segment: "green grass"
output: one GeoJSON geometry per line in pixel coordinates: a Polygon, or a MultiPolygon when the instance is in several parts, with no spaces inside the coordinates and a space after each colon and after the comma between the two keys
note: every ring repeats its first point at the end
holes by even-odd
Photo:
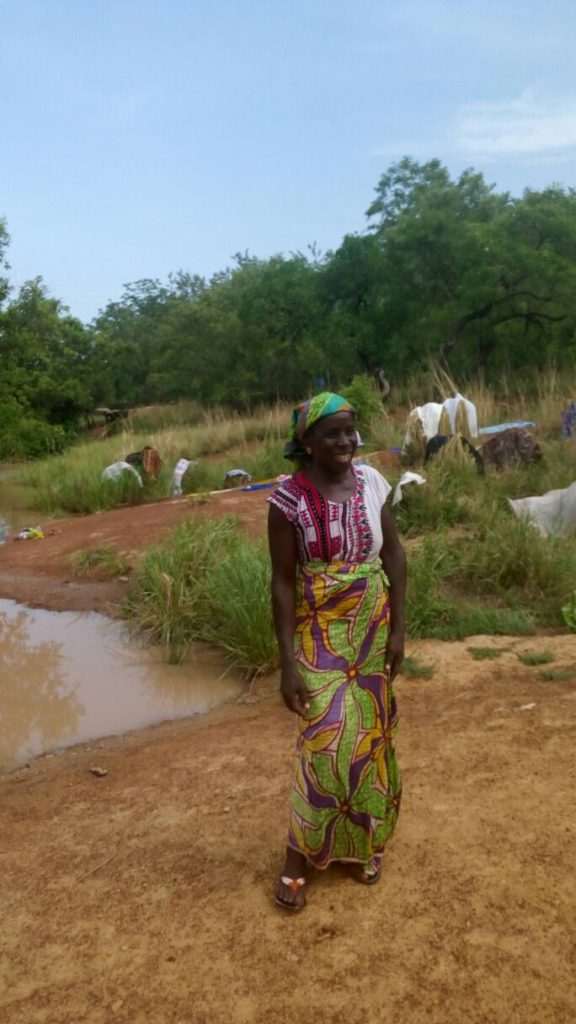
{"type": "MultiPolygon", "coordinates": [[[[572,605],[576,576],[576,537],[542,538],[531,526],[515,517],[507,500],[568,485],[574,477],[576,443],[559,439],[560,411],[572,394],[572,382],[551,376],[542,379],[533,403],[505,382],[499,397],[480,383],[468,391],[477,404],[482,424],[521,417],[538,419],[544,459],[541,463],[479,477],[474,465],[448,453],[422,470],[427,484],[406,489],[404,501],[393,512],[409,548],[408,633],[412,637],[454,640],[479,635],[534,635],[541,626],[563,626],[562,608],[569,624],[576,621],[572,605]]],[[[291,470],[281,455],[290,417],[290,406],[280,404],[245,417],[218,410],[205,411],[193,402],[136,410],[121,432],[102,441],[77,444],[63,454],[27,468],[22,477],[35,507],[51,515],[81,514],[169,496],[174,465],[181,456],[199,460],[184,480],[184,490],[201,503],[203,492],[221,489],[227,469],[243,468],[259,481],[291,470]],[[101,482],[102,468],[147,444],[157,447],[165,465],[156,483],[142,488],[128,476],[119,483],[101,482]]],[[[173,661],[182,658],[195,638],[218,644],[250,674],[276,664],[268,587],[269,563],[265,546],[238,534],[238,525],[190,525],[167,544],[148,550],[137,570],[130,614],[137,630],[162,644],[173,661]]],[[[402,443],[407,407],[392,406],[373,416],[363,434],[368,450],[402,443]]],[[[78,553],[76,572],[95,570],[94,554],[78,553]]],[[[411,406],[426,399],[420,386],[408,395],[411,406]]],[[[114,571],[106,568],[106,557],[102,557],[99,571],[114,571]]]]}
{"type": "Polygon", "coordinates": [[[561,608],[572,588],[576,573],[576,547],[571,538],[544,538],[528,523],[510,515],[494,516],[489,525],[482,525],[472,538],[455,538],[452,551],[454,582],[467,592],[494,596],[510,606],[522,607],[536,615],[541,625],[560,625],[562,621],[561,608]]]}
{"type": "Polygon", "coordinates": [[[470,646],[467,649],[473,659],[478,661],[483,660],[487,660],[499,658],[503,654],[511,649],[507,647],[496,648],[490,647],[470,646]]]}
{"type": "Polygon", "coordinates": [[[576,677],[576,669],[572,668],[559,668],[555,669],[541,669],[538,674],[541,679],[545,681],[573,681],[576,677]]]}
{"type": "Polygon", "coordinates": [[[279,659],[273,629],[270,595],[270,563],[264,542],[254,543],[239,534],[237,521],[230,517],[219,521],[188,522],[177,528],[166,543],[149,549],[137,567],[125,611],[135,630],[150,642],[162,644],[169,662],[181,662],[194,641],[201,640],[219,646],[242,671],[252,676],[275,667],[279,659]]]}
{"type": "MultiPolygon", "coordinates": [[[[198,460],[198,465],[189,471],[184,480],[185,490],[198,493],[222,488],[226,470],[243,467],[257,480],[275,476],[290,469],[281,455],[289,420],[289,407],[280,405],[256,413],[251,417],[240,417],[217,410],[203,413],[200,422],[178,422],[144,432],[141,424],[148,422],[134,413],[123,431],[99,441],[82,441],[58,456],[36,463],[20,472],[19,481],[29,486],[31,506],[51,516],[86,514],[124,505],[135,505],[170,496],[174,467],[181,457],[198,460]],[[147,444],[158,450],[165,465],[157,481],[141,487],[131,475],[125,474],[119,482],[101,481],[101,473],[106,466],[124,459],[127,454],[142,449],[147,444]]],[[[157,410],[149,419],[150,425],[162,422],[157,410]]]]}
{"type": "Polygon", "coordinates": [[[531,610],[508,608],[472,600],[468,594],[454,594],[451,585],[457,574],[458,564],[454,559],[453,549],[454,543],[448,534],[441,532],[425,536],[420,546],[409,556],[409,569],[406,614],[409,636],[416,638],[435,638],[445,640],[455,640],[480,634],[503,635],[531,635],[536,631],[535,614],[531,610]]]}
{"type": "Polygon", "coordinates": [[[404,660],[400,672],[403,677],[410,679],[420,678],[427,679],[432,678],[435,673],[435,669],[431,666],[420,662],[417,658],[408,656],[404,660]]]}
{"type": "Polygon", "coordinates": [[[75,551],[71,557],[71,561],[73,572],[78,575],[91,573],[96,570],[103,574],[110,576],[126,575],[131,569],[130,563],[120,555],[112,545],[101,545],[86,549],[75,551]]]}
{"type": "Polygon", "coordinates": [[[405,488],[402,501],[395,509],[395,516],[399,530],[405,537],[414,537],[433,530],[443,529],[474,521],[474,506],[482,503],[485,497],[485,481],[479,477],[473,465],[460,465],[457,473],[453,473],[440,460],[436,461],[420,470],[426,481],[425,486],[410,485],[405,488]]]}
{"type": "Polygon", "coordinates": [[[534,666],[547,664],[555,660],[554,655],[548,651],[525,651],[527,652],[517,654],[518,659],[526,666],[534,666]]]}

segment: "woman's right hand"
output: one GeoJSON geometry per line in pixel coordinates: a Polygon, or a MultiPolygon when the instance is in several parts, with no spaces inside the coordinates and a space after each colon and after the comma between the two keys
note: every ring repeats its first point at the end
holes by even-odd
{"type": "Polygon", "coordinates": [[[309,709],[309,703],[304,681],[297,667],[293,664],[282,668],[281,673],[280,691],[286,706],[293,712],[303,716],[309,709]]]}

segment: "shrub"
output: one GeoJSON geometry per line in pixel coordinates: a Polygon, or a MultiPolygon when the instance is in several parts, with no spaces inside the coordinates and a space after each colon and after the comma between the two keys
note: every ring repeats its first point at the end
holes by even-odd
{"type": "Polygon", "coordinates": [[[74,552],[70,559],[73,570],[77,575],[86,574],[96,570],[107,576],[123,575],[131,569],[130,565],[118,552],[112,545],[100,545],[74,552]]]}
{"type": "Polygon", "coordinates": [[[168,542],[150,549],[144,556],[136,571],[132,589],[126,605],[126,613],[137,631],[150,641],[162,644],[170,662],[181,662],[193,641],[202,640],[222,648],[236,665],[252,676],[276,666],[278,657],[273,628],[270,594],[270,564],[265,545],[252,543],[239,534],[237,521],[230,517],[219,521],[188,522],[174,530],[168,542]]]}
{"type": "Polygon", "coordinates": [[[39,458],[61,452],[69,439],[65,429],[59,425],[50,424],[40,418],[29,415],[16,406],[4,405],[0,407],[0,459],[13,461],[39,458]]]}
{"type": "Polygon", "coordinates": [[[381,396],[376,384],[370,376],[365,374],[354,376],[350,384],[341,389],[341,393],[351,404],[356,412],[358,426],[365,429],[369,428],[370,422],[384,415],[381,396]]]}

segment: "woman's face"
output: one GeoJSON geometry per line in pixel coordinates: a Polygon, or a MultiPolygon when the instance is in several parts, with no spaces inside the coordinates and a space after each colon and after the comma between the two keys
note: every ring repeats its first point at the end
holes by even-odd
{"type": "Polygon", "coordinates": [[[357,448],[357,433],[354,414],[350,412],[340,412],[323,418],[316,423],[305,441],[312,451],[312,462],[331,472],[341,473],[349,468],[357,448]]]}

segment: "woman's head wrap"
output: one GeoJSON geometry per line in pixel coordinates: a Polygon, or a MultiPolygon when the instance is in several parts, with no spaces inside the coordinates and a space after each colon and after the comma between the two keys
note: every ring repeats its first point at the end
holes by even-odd
{"type": "Polygon", "coordinates": [[[290,433],[290,438],[284,449],[284,457],[295,461],[305,455],[305,448],[303,441],[305,434],[321,419],[327,416],[342,412],[349,412],[354,413],[354,408],[343,396],[330,392],[322,392],[295,407],[292,414],[290,433]]]}

